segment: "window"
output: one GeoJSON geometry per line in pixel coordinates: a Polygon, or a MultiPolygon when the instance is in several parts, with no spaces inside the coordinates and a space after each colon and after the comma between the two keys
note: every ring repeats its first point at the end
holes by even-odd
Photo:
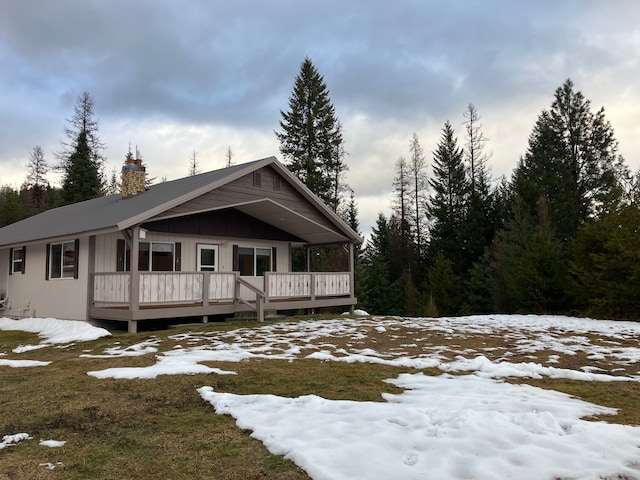
{"type": "Polygon", "coordinates": [[[264,272],[271,271],[272,248],[237,247],[237,265],[241,276],[263,276],[264,272]]]}
{"type": "Polygon", "coordinates": [[[198,244],[197,247],[197,267],[198,271],[217,271],[218,259],[218,246],[216,245],[198,244]]]}
{"type": "Polygon", "coordinates": [[[49,245],[47,252],[48,260],[48,264],[47,279],[78,278],[78,240],[74,241],[58,243],[49,245]]]}
{"type": "Polygon", "coordinates": [[[22,247],[17,249],[13,248],[10,251],[10,274],[18,273],[25,274],[25,259],[26,247],[22,247]]]}
{"type": "Polygon", "coordinates": [[[254,172],[253,175],[253,185],[257,187],[261,186],[261,173],[257,172],[254,172]]]}
{"type": "MultiPolygon", "coordinates": [[[[179,271],[179,249],[180,243],[160,242],[139,242],[138,271],[144,272],[151,271],[179,271]]],[[[130,271],[130,250],[123,240],[118,240],[118,260],[117,271],[130,271]]]]}

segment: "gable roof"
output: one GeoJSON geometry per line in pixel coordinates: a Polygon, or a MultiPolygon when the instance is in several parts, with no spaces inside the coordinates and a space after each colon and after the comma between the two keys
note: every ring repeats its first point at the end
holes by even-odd
{"type": "MultiPolygon", "coordinates": [[[[296,229],[292,226],[301,222],[289,222],[294,231],[288,230],[286,222],[278,227],[312,243],[318,243],[318,239],[325,241],[351,241],[357,243],[361,242],[359,235],[355,232],[317,197],[296,177],[273,157],[263,159],[176,180],[164,182],[150,187],[143,193],[123,200],[120,194],[111,195],[52,209],[7,226],[0,228],[0,246],[7,246],[71,236],[91,234],[122,230],[139,224],[159,214],[261,168],[270,165],[286,178],[309,201],[328,218],[335,227],[333,232],[309,220],[305,222],[305,229],[296,229]]],[[[261,219],[271,223],[278,215],[278,219],[293,219],[298,214],[272,201],[277,207],[274,214],[274,209],[266,209],[261,219]]],[[[260,215],[258,209],[243,208],[247,213],[254,216],[260,215]]],[[[258,197],[255,201],[266,201],[258,197]]]]}

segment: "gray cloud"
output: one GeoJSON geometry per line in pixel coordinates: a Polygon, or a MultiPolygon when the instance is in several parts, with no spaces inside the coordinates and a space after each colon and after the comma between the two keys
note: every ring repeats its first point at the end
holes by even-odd
{"type": "MultiPolygon", "coordinates": [[[[33,145],[42,144],[46,152],[54,152],[77,95],[86,90],[92,94],[112,165],[118,165],[132,134],[162,143],[162,134],[140,131],[141,125],[168,125],[179,131],[165,147],[145,147],[155,155],[156,168],[178,175],[173,165],[196,148],[216,158],[233,142],[243,155],[278,154],[273,137],[302,59],[308,54],[325,78],[337,112],[345,125],[351,172],[348,181],[362,196],[388,197],[395,160],[408,153],[408,141],[417,131],[429,161],[444,121],[450,119],[461,136],[462,111],[470,101],[477,106],[492,137],[494,170],[508,173],[526,147],[526,138],[539,112],[551,104],[553,91],[569,76],[596,106],[605,105],[621,142],[621,151],[638,169],[640,150],[633,120],[640,95],[635,81],[639,75],[640,32],[634,22],[639,12],[636,1],[554,0],[523,2],[500,0],[448,2],[399,0],[297,2],[284,0],[219,2],[34,0],[0,3],[0,175],[0,184],[18,181],[33,145]],[[218,138],[202,139],[203,132],[215,132],[218,138]],[[240,139],[253,139],[253,147],[240,139]]],[[[362,221],[372,225],[376,216],[362,221]]]]}

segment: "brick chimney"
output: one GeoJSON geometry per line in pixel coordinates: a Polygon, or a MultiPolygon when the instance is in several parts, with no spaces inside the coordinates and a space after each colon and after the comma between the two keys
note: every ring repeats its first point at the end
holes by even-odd
{"type": "Polygon", "coordinates": [[[146,188],[146,177],[145,168],[142,164],[142,159],[139,151],[136,147],[136,157],[134,158],[130,150],[128,153],[122,171],[122,187],[121,194],[123,199],[130,198],[144,192],[146,188]]]}

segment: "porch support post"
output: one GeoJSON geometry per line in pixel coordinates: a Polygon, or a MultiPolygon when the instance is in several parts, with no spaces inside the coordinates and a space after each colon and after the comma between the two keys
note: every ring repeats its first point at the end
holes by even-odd
{"type": "MultiPolygon", "coordinates": [[[[140,277],[138,269],[140,230],[140,226],[138,225],[132,228],[130,262],[130,284],[129,307],[132,312],[135,312],[139,310],[139,285],[140,277]]],[[[128,333],[137,333],[137,321],[132,319],[128,320],[128,333]]]]}
{"type": "MultiPolygon", "coordinates": [[[[355,266],[354,247],[354,243],[349,243],[349,265],[350,297],[353,298],[355,297],[355,266]]],[[[350,307],[350,313],[353,314],[354,312],[354,307],[353,303],[350,307]]]]}
{"type": "Polygon", "coordinates": [[[306,266],[306,270],[307,272],[311,272],[311,260],[310,247],[307,245],[305,245],[305,254],[306,266]]]}
{"type": "Polygon", "coordinates": [[[87,308],[87,319],[89,322],[90,318],[89,312],[94,303],[95,299],[95,254],[95,243],[96,239],[94,235],[89,236],[88,247],[88,293],[87,297],[88,301],[87,308]]]}
{"type": "Polygon", "coordinates": [[[262,295],[256,294],[256,311],[257,321],[260,322],[264,322],[265,319],[264,314],[264,305],[265,299],[262,295]]]}
{"type": "Polygon", "coordinates": [[[203,277],[202,296],[202,303],[203,307],[208,307],[209,305],[209,296],[210,284],[211,274],[208,272],[202,272],[203,277]]]}

